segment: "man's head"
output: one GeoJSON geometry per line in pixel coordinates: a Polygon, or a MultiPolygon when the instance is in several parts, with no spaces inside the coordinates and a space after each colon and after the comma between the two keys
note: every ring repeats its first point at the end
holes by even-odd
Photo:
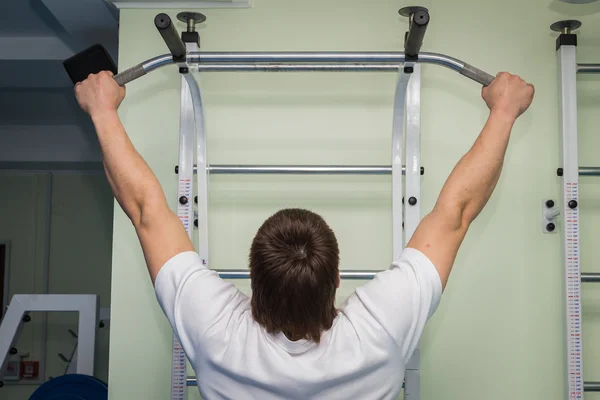
{"type": "Polygon", "coordinates": [[[271,333],[283,332],[291,341],[303,338],[318,342],[323,331],[330,328],[336,315],[335,302],[335,295],[339,282],[339,251],[336,238],[332,230],[318,214],[302,209],[285,209],[279,211],[265,221],[258,231],[252,243],[249,259],[252,291],[252,312],[255,320],[271,333]]]}

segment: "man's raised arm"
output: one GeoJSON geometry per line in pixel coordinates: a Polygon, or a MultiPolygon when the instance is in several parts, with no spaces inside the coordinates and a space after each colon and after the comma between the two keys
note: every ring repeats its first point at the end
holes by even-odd
{"type": "Polygon", "coordinates": [[[96,129],[101,149],[104,168],[113,193],[120,206],[133,223],[142,246],[147,265],[153,283],[162,265],[172,257],[184,251],[195,251],[193,246],[182,224],[177,217],[169,208],[161,186],[151,169],[133,146],[117,114],[117,109],[125,96],[125,88],[118,86],[110,72],[102,72],[96,75],[91,75],[83,82],[76,84],[75,93],[80,106],[90,115],[96,129]]]}
{"type": "Polygon", "coordinates": [[[470,225],[483,209],[492,194],[500,176],[511,131],[515,120],[530,106],[534,93],[534,88],[516,76],[501,72],[490,86],[483,88],[482,96],[490,110],[490,115],[482,131],[471,148],[457,164],[444,185],[434,209],[422,220],[407,245],[422,252],[430,259],[437,269],[444,288],[447,281],[459,248],[470,225]]]}

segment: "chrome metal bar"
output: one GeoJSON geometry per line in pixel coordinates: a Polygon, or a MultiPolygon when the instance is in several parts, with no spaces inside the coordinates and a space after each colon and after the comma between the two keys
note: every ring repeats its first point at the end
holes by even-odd
{"type": "MultiPolygon", "coordinates": [[[[371,165],[340,166],[330,165],[308,165],[304,166],[298,165],[291,165],[287,166],[281,165],[210,165],[206,167],[210,174],[285,174],[308,175],[387,175],[391,174],[391,166],[371,165]]],[[[420,174],[424,175],[424,167],[421,167],[420,174]]],[[[174,172],[178,173],[179,169],[177,165],[174,172]]],[[[194,164],[194,172],[197,172],[197,166],[194,164]]],[[[401,170],[405,173],[404,165],[401,170]]]]}
{"type": "Polygon", "coordinates": [[[383,175],[391,173],[391,167],[385,166],[294,166],[289,166],[275,165],[271,166],[263,165],[210,165],[208,168],[210,174],[315,174],[319,175],[324,174],[358,174],[383,175]]]}
{"type": "Polygon", "coordinates": [[[584,392],[600,392],[600,382],[596,382],[588,381],[589,382],[584,382],[584,392]]]}
{"type": "Polygon", "coordinates": [[[592,283],[596,283],[600,282],[600,273],[581,273],[581,282],[592,283]]]}
{"type": "Polygon", "coordinates": [[[200,63],[193,66],[194,70],[201,72],[295,72],[398,72],[399,64],[302,64],[260,63],[252,64],[232,63],[210,64],[200,63]]]}
{"type": "MultiPolygon", "coordinates": [[[[249,70],[256,70],[256,64],[275,65],[302,68],[304,64],[320,64],[341,66],[345,64],[352,68],[356,68],[357,71],[364,70],[366,66],[373,66],[378,70],[390,68],[397,68],[404,63],[405,57],[404,52],[273,52],[190,52],[187,57],[187,62],[191,64],[199,64],[199,70],[203,71],[206,65],[207,69],[226,68],[225,64],[231,64],[240,68],[249,68],[249,70]]],[[[452,57],[441,54],[424,52],[419,54],[419,62],[440,65],[460,72],[466,63],[452,57]]],[[[166,54],[149,59],[141,65],[146,73],[165,65],[172,64],[173,60],[171,54],[166,54]]],[[[227,68],[226,71],[236,71],[236,68],[227,68]]]]}
{"type": "MultiPolygon", "coordinates": [[[[578,175],[581,176],[600,176],[600,167],[588,167],[582,166],[584,167],[579,167],[578,171],[578,175]]],[[[563,168],[558,168],[557,171],[557,175],[559,176],[563,176],[564,170],[563,168]]]]}
{"type": "Polygon", "coordinates": [[[579,175],[582,176],[600,176],[600,167],[579,167],[579,175]]]}
{"type": "Polygon", "coordinates": [[[600,64],[578,64],[577,67],[577,73],[600,73],[600,64]]]}
{"type": "MultiPolygon", "coordinates": [[[[186,386],[191,387],[196,387],[197,385],[197,378],[192,376],[188,376],[186,380],[186,386]]],[[[405,387],[405,383],[403,381],[402,388],[404,388],[405,387]]]]}
{"type": "MultiPolygon", "coordinates": [[[[366,280],[373,279],[376,274],[381,271],[350,270],[340,271],[340,275],[341,279],[346,280],[366,280]]],[[[250,279],[250,274],[249,270],[216,270],[221,278],[226,279],[250,279]]]]}
{"type": "MultiPolygon", "coordinates": [[[[328,71],[332,72],[349,71],[396,71],[405,61],[405,52],[235,52],[231,53],[223,52],[188,52],[185,62],[199,71],[208,72],[259,71],[267,72],[300,71],[328,71]]],[[[419,54],[418,62],[439,65],[453,70],[483,85],[489,85],[495,77],[460,60],[443,54],[423,52],[419,54]]],[[[170,54],[166,54],[149,60],[119,74],[118,84],[125,84],[146,74],[155,69],[174,62],[170,54]]]]}

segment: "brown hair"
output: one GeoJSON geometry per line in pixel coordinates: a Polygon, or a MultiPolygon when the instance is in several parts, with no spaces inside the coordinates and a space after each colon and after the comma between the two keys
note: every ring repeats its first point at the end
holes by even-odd
{"type": "Polygon", "coordinates": [[[249,261],[252,292],[251,306],[254,319],[270,333],[274,334],[282,332],[291,340],[308,339],[319,343],[322,331],[330,329],[337,313],[335,306],[335,295],[339,280],[339,252],[337,240],[332,230],[320,216],[310,211],[301,209],[283,209],[268,218],[259,229],[251,245],[249,261]]]}

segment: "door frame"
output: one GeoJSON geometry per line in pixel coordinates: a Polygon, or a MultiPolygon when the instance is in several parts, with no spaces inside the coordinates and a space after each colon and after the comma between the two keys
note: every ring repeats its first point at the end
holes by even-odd
{"type": "MultiPolygon", "coordinates": [[[[3,286],[0,293],[2,294],[0,298],[0,320],[3,316],[8,306],[9,298],[9,282],[10,260],[10,240],[4,240],[0,238],[0,246],[4,246],[4,259],[2,260],[3,264],[4,271],[3,276],[3,286]]],[[[2,273],[1,269],[0,273],[2,273]]]]}

